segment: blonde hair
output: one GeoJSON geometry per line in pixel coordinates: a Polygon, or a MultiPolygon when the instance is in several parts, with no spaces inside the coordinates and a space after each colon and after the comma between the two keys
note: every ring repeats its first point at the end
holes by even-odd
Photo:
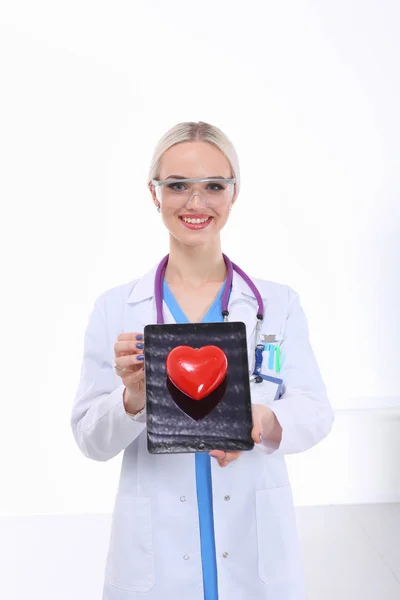
{"type": "Polygon", "coordinates": [[[178,143],[193,141],[201,141],[209,143],[218,148],[225,156],[229,162],[232,170],[232,175],[236,180],[236,197],[238,196],[240,185],[240,174],[238,157],[235,149],[232,143],[226,135],[217,127],[201,121],[199,122],[184,122],[176,125],[166,132],[156,145],[150,167],[148,177],[149,184],[154,179],[158,179],[162,157],[167,150],[178,143]]]}

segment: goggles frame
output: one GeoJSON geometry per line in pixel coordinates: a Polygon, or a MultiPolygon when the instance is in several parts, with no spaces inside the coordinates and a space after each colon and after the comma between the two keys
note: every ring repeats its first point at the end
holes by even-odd
{"type": "Polygon", "coordinates": [[[182,183],[194,183],[213,182],[217,183],[218,182],[227,184],[231,184],[236,185],[236,178],[216,178],[195,178],[177,179],[157,180],[153,179],[152,184],[157,187],[159,187],[167,184],[182,183]]]}

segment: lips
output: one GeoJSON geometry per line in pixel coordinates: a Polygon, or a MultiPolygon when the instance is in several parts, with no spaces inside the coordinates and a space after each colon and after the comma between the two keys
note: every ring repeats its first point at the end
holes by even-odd
{"type": "Polygon", "coordinates": [[[209,215],[199,214],[190,214],[188,215],[178,215],[181,222],[186,228],[191,229],[197,230],[199,229],[203,229],[209,225],[212,221],[213,217],[209,215]]]}

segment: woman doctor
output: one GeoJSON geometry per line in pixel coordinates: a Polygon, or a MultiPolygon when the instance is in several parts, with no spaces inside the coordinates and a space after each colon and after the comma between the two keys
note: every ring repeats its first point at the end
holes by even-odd
{"type": "MultiPolygon", "coordinates": [[[[207,123],[180,123],[165,134],[156,147],[148,179],[153,202],[169,232],[170,248],[162,283],[162,306],[156,306],[155,268],[141,278],[104,292],[96,301],[86,330],[81,377],[72,413],[72,430],[79,448],[89,458],[104,462],[123,452],[120,481],[115,503],[102,600],[304,600],[302,567],[291,491],[284,455],[306,451],[330,433],[333,415],[308,337],[307,323],[297,295],[291,288],[264,280],[252,280],[261,295],[263,315],[259,336],[268,335],[279,349],[282,358],[280,399],[272,402],[264,382],[251,382],[254,450],[247,452],[223,452],[217,448],[209,454],[150,455],[147,450],[143,328],[147,324],[157,322],[157,309],[166,323],[222,320],[224,287],[227,283],[227,265],[221,250],[220,235],[239,192],[239,167],[235,149],[221,130],[207,123]]],[[[254,335],[260,306],[244,278],[234,271],[229,293],[229,320],[245,322],[251,365],[254,353],[254,335]]],[[[277,375],[264,360],[263,374],[277,375]]]]}

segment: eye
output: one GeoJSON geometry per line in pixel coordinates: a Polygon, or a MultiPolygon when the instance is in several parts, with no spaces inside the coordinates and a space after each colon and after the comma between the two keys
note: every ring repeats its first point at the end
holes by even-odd
{"type": "Polygon", "coordinates": [[[208,187],[210,190],[211,191],[216,192],[225,190],[224,189],[224,188],[221,184],[217,183],[210,183],[208,187]]]}
{"type": "Polygon", "coordinates": [[[167,185],[168,188],[174,191],[180,192],[185,190],[185,185],[182,183],[172,183],[167,185]]]}

